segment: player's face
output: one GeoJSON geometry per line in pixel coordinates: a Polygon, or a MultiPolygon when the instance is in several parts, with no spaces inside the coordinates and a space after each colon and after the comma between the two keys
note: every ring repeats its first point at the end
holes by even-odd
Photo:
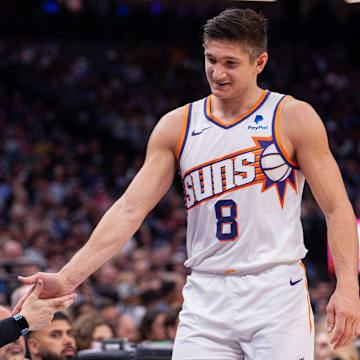
{"type": "Polygon", "coordinates": [[[206,74],[212,93],[217,97],[223,99],[231,99],[245,93],[248,88],[255,85],[257,76],[262,70],[266,63],[267,57],[266,52],[252,62],[251,63],[249,53],[245,51],[244,45],[240,42],[234,41],[209,39],[206,43],[205,48],[205,68],[206,74]]]}
{"type": "Polygon", "coordinates": [[[49,326],[37,332],[34,337],[37,342],[37,347],[36,351],[39,359],[45,359],[68,360],[77,359],[76,351],[76,347],[74,335],[74,331],[71,325],[65,320],[54,320],[49,326]]]}

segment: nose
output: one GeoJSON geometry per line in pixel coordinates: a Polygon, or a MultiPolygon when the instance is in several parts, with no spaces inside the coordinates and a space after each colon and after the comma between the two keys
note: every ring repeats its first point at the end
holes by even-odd
{"type": "Polygon", "coordinates": [[[214,67],[213,72],[213,76],[212,76],[214,81],[219,82],[220,82],[225,79],[226,75],[226,73],[222,67],[220,65],[216,64],[214,67]]]}
{"type": "Polygon", "coordinates": [[[64,334],[63,339],[63,344],[66,345],[72,344],[73,340],[73,337],[67,334],[64,334]]]}

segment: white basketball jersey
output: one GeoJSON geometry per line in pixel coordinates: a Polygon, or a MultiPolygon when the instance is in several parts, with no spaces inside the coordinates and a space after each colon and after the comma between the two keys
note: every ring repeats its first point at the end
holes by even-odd
{"type": "Polygon", "coordinates": [[[278,128],[278,119],[281,108],[287,96],[265,90],[256,105],[242,116],[231,123],[223,123],[211,114],[211,96],[187,105],[182,134],[177,153],[182,177],[187,213],[187,247],[188,259],[184,264],[196,271],[210,273],[232,273],[245,274],[263,270],[280,263],[290,263],[303,258],[307,251],[303,242],[303,233],[300,218],[300,209],[304,178],[297,165],[287,156],[280,142],[278,128]]]}

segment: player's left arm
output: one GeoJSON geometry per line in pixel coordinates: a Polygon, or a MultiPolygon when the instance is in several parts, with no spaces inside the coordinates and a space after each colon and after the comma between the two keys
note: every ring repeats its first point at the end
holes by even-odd
{"type": "Polygon", "coordinates": [[[299,165],[317,202],[325,215],[327,227],[329,245],[333,256],[337,281],[336,289],[329,302],[327,308],[329,332],[336,328],[331,341],[335,348],[345,345],[358,334],[360,319],[360,309],[358,275],[358,243],[356,221],[352,206],[348,198],[339,168],[329,148],[326,131],[323,123],[315,111],[309,104],[293,99],[289,99],[284,104],[280,118],[280,137],[285,140],[285,147],[293,158],[299,165]]]}

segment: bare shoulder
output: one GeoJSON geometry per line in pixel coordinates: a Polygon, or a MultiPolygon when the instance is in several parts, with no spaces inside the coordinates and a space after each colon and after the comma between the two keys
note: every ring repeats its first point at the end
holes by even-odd
{"type": "Polygon", "coordinates": [[[151,135],[149,142],[149,146],[154,145],[165,147],[172,150],[175,153],[178,143],[180,139],[183,125],[186,108],[184,105],[171,111],[165,114],[159,121],[155,127],[151,135]]]}
{"type": "Polygon", "coordinates": [[[296,99],[290,96],[285,102],[282,111],[282,115],[288,124],[298,126],[305,125],[306,127],[309,123],[313,122],[322,121],[314,109],[309,103],[296,99]]]}
{"type": "Polygon", "coordinates": [[[309,103],[290,97],[285,102],[282,109],[280,117],[280,125],[285,135],[295,147],[300,142],[312,141],[316,138],[326,138],[326,131],[323,122],[313,107],[309,103]]]}

